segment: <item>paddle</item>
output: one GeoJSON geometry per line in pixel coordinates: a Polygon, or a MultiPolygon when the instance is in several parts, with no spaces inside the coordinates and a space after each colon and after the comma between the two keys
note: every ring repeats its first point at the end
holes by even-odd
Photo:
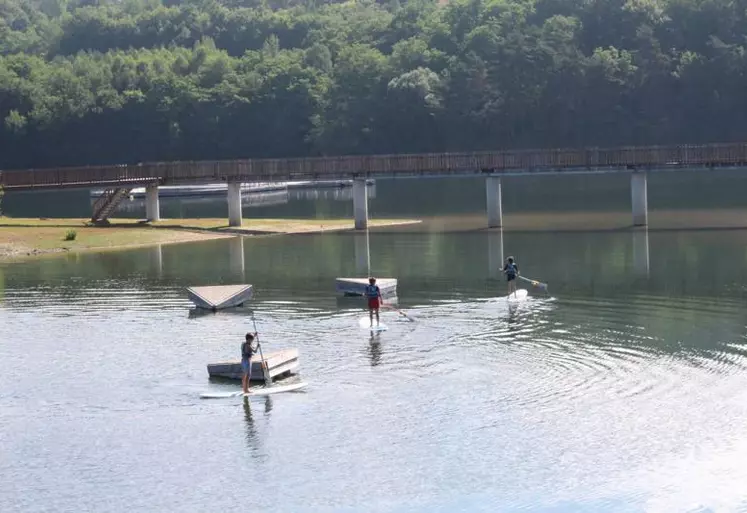
{"type": "Polygon", "coordinates": [[[252,314],[252,318],[256,339],[257,337],[257,345],[260,355],[263,374],[265,385],[267,387],[271,386],[272,383],[268,367],[263,355],[262,348],[259,338],[253,313],[252,314]]]}
{"type": "Polygon", "coordinates": [[[395,311],[407,319],[412,322],[415,322],[415,319],[409,316],[400,310],[392,306],[386,305],[386,304],[382,307],[391,309],[395,311]]]}
{"type": "Polygon", "coordinates": [[[517,276],[521,279],[530,283],[535,287],[539,288],[547,292],[548,285],[545,283],[540,282],[536,280],[522,276],[517,276]]]}

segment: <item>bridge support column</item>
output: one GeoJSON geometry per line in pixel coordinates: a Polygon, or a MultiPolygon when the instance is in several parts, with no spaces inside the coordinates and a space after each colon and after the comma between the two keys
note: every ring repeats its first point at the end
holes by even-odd
{"type": "Polygon", "coordinates": [[[487,208],[488,228],[498,228],[502,227],[502,207],[501,184],[501,177],[491,176],[486,178],[487,208]]]}
{"type": "Polygon", "coordinates": [[[353,198],[354,208],[355,230],[365,230],[368,226],[368,198],[367,183],[365,178],[361,179],[356,178],[353,183],[353,198]]]}
{"type": "Polygon", "coordinates": [[[634,172],[631,176],[631,196],[632,204],[633,226],[647,226],[648,209],[647,206],[647,174],[644,172],[634,172]]]}
{"type": "Polygon", "coordinates": [[[227,196],[229,224],[230,227],[240,227],[242,224],[242,209],[241,186],[241,182],[228,182],[227,196]]]}
{"type": "Polygon", "coordinates": [[[146,187],[146,220],[149,222],[153,222],[160,221],[160,209],[158,189],[158,184],[152,184],[147,186],[146,187]]]}

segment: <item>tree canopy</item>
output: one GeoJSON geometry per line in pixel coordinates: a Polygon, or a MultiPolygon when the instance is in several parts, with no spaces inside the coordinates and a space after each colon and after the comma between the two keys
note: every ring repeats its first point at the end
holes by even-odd
{"type": "Polygon", "coordinates": [[[340,2],[321,0],[0,0],[0,169],[163,160],[188,160],[581,146],[725,142],[747,138],[747,94],[747,5],[741,0],[503,0],[364,0],[340,2]]]}

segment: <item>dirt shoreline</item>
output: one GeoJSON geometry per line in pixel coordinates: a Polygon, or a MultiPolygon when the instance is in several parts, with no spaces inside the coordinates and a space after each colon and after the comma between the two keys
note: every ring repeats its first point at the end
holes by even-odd
{"type": "MultiPolygon", "coordinates": [[[[212,240],[238,236],[262,236],[321,233],[335,231],[348,231],[354,228],[352,220],[344,219],[319,220],[275,219],[249,219],[240,228],[228,227],[225,219],[173,219],[150,223],[127,219],[113,219],[107,226],[91,226],[86,219],[16,218],[0,217],[0,261],[10,261],[40,256],[97,251],[120,250],[163,244],[173,244],[212,240]],[[65,240],[68,231],[75,231],[75,239],[65,240]]],[[[369,220],[370,228],[420,223],[419,220],[401,219],[369,220]]]]}

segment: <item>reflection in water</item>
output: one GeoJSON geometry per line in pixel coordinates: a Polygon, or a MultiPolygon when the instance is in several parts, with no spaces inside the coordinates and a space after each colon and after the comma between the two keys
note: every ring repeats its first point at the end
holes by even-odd
{"type": "Polygon", "coordinates": [[[499,229],[494,229],[486,232],[488,241],[488,276],[491,278],[497,278],[502,275],[501,270],[503,266],[503,228],[499,229]]]}
{"type": "Polygon", "coordinates": [[[519,307],[519,302],[508,302],[508,316],[507,321],[509,325],[515,324],[518,320],[517,314],[519,307]]]}
{"type": "Polygon", "coordinates": [[[356,272],[360,275],[370,276],[371,275],[369,232],[367,228],[364,232],[356,232],[354,235],[355,253],[356,263],[356,272]]]}
{"type": "Polygon", "coordinates": [[[229,265],[231,273],[242,281],[244,280],[245,272],[244,237],[240,235],[230,239],[229,247],[229,259],[230,263],[229,265]]]}
{"type": "Polygon", "coordinates": [[[251,409],[251,405],[249,397],[244,397],[243,402],[244,418],[246,425],[246,438],[250,448],[257,450],[259,447],[259,439],[252,413],[251,409]]]}
{"type": "Polygon", "coordinates": [[[270,412],[272,411],[273,407],[273,402],[271,396],[265,396],[264,401],[264,407],[265,405],[264,411],[265,417],[269,418],[270,416],[270,412]]]}
{"type": "Polygon", "coordinates": [[[149,253],[151,260],[151,269],[155,270],[155,274],[160,278],[163,272],[163,265],[162,244],[158,244],[153,246],[149,249],[149,253]]]}
{"type": "Polygon", "coordinates": [[[637,276],[642,276],[649,277],[649,234],[647,228],[642,228],[640,229],[634,229],[632,233],[633,243],[633,250],[634,270],[637,276]]]}
{"type": "Polygon", "coordinates": [[[382,351],[381,350],[380,334],[373,331],[371,331],[371,335],[369,341],[369,351],[370,363],[372,367],[378,366],[381,362],[382,351]]]}
{"type": "Polygon", "coordinates": [[[165,248],[168,280],[141,279],[150,262],[150,249],[43,259],[1,265],[6,297],[0,308],[0,404],[0,438],[15,457],[0,459],[0,504],[19,505],[11,510],[34,511],[40,503],[58,511],[93,510],[115,493],[122,497],[109,510],[124,513],[147,501],[149,511],[228,509],[244,494],[273,487],[293,493],[264,493],[265,510],[365,512],[373,504],[424,511],[457,510],[481,491],[479,510],[492,511],[569,510],[608,513],[640,509],[641,497],[657,497],[657,511],[688,511],[673,491],[711,476],[705,486],[689,486],[688,504],[731,511],[744,510],[747,449],[747,409],[744,309],[746,231],[649,232],[651,280],[634,280],[631,232],[511,233],[509,242],[528,274],[550,284],[550,299],[532,289],[527,300],[511,306],[485,278],[485,233],[381,234],[371,230],[370,251],[377,270],[402,279],[399,295],[405,311],[418,317],[417,323],[396,322],[396,312],[383,312],[390,330],[372,338],[356,321],[367,316],[363,299],[333,299],[333,277],[355,272],[353,235],[247,239],[246,273],[263,293],[252,305],[276,348],[299,348],[302,372],[314,391],[246,400],[205,402],[192,393],[205,388],[205,362],[235,358],[239,339],[251,324],[247,309],[210,313],[186,324],[184,288],[199,280],[219,283],[229,272],[230,239],[165,248]],[[365,462],[366,480],[350,470],[349,461],[365,462]],[[135,415],[139,421],[121,430],[122,421],[135,415]],[[115,346],[116,358],[104,357],[115,346]]]}
{"type": "MultiPolygon", "coordinates": [[[[243,403],[244,419],[246,426],[246,438],[247,444],[252,453],[253,456],[259,458],[265,458],[266,454],[261,454],[262,448],[261,439],[257,430],[251,407],[251,402],[249,397],[243,397],[243,403]]],[[[269,419],[273,404],[270,396],[264,396],[264,416],[269,419]]],[[[256,404],[260,404],[258,401],[256,404]]]]}

